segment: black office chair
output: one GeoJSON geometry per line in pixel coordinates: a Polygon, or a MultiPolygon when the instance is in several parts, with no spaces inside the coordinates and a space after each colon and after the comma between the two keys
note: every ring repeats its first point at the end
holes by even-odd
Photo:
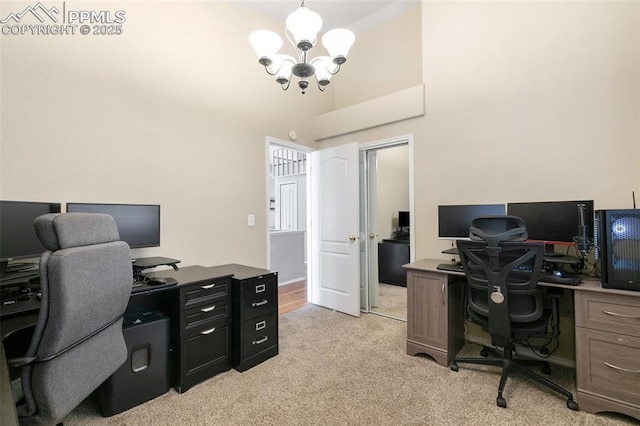
{"type": "Polygon", "coordinates": [[[567,407],[577,412],[578,406],[570,392],[527,368],[536,365],[542,366],[542,372],[550,372],[547,362],[540,360],[514,358],[515,344],[534,338],[554,339],[559,335],[559,299],[562,293],[556,293],[550,297],[537,285],[542,268],[544,244],[536,242],[526,242],[527,232],[523,220],[513,216],[488,216],[474,219],[470,231],[470,241],[458,240],[457,246],[467,281],[465,297],[465,313],[468,320],[479,325],[491,335],[492,345],[503,350],[485,347],[481,352],[482,358],[455,357],[450,369],[458,372],[458,363],[502,366],[502,371],[496,403],[499,407],[506,408],[507,404],[502,394],[511,371],[516,370],[533,380],[567,397],[567,407]],[[545,301],[551,301],[551,309],[545,308],[545,301]]]}

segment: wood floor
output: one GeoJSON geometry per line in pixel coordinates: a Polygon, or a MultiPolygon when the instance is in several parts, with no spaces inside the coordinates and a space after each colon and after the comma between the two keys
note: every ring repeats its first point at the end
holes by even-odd
{"type": "Polygon", "coordinates": [[[307,304],[306,287],[306,280],[303,280],[278,287],[278,314],[281,315],[295,310],[306,305],[307,304]]]}

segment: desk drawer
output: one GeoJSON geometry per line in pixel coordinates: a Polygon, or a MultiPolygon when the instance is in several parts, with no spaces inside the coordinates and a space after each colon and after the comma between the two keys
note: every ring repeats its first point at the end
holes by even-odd
{"type": "Polygon", "coordinates": [[[229,317],[229,312],[230,304],[228,299],[224,299],[220,300],[216,300],[181,312],[181,323],[185,330],[188,330],[208,322],[215,321],[221,319],[225,319],[229,317]]]}
{"type": "Polygon", "coordinates": [[[575,294],[575,315],[576,327],[583,327],[605,331],[610,331],[636,337],[640,337],[640,297],[592,292],[586,291],[577,291],[575,294]]]}
{"type": "Polygon", "coordinates": [[[181,293],[182,309],[209,303],[215,300],[228,297],[229,295],[230,284],[231,280],[227,278],[228,279],[212,280],[204,280],[184,287],[180,289],[181,293]]]}
{"type": "Polygon", "coordinates": [[[613,333],[587,329],[578,327],[576,331],[576,363],[579,367],[577,371],[577,381],[578,389],[589,391],[596,394],[607,395],[607,398],[619,399],[636,405],[640,405],[640,338],[613,333]]]}
{"type": "Polygon", "coordinates": [[[243,341],[241,342],[243,358],[247,358],[277,344],[278,340],[278,328],[277,311],[270,314],[243,322],[242,329],[243,341]]]}
{"type": "Polygon", "coordinates": [[[278,295],[277,282],[277,276],[273,274],[246,280],[242,282],[242,294],[241,301],[242,319],[244,320],[266,314],[277,310],[278,295]]]}
{"type": "Polygon", "coordinates": [[[228,370],[230,367],[229,347],[230,339],[230,328],[226,319],[194,328],[187,333],[181,348],[182,354],[181,368],[182,372],[182,377],[186,378],[193,375],[197,376],[199,381],[212,377],[211,370],[218,370],[218,363],[224,363],[225,367],[221,371],[228,370]]]}

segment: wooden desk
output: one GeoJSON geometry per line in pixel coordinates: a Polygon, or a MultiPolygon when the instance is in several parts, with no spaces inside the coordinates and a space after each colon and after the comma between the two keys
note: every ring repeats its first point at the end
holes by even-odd
{"type": "MultiPolygon", "coordinates": [[[[598,280],[586,277],[580,285],[572,286],[540,282],[540,285],[570,290],[574,300],[577,391],[576,399],[582,411],[593,413],[608,411],[618,412],[640,419],[640,292],[602,288],[598,280]]],[[[463,289],[466,281],[463,273],[438,270],[437,266],[442,260],[424,259],[403,266],[407,269],[407,354],[414,355],[421,353],[433,357],[438,364],[448,367],[464,343],[463,289]]]]}

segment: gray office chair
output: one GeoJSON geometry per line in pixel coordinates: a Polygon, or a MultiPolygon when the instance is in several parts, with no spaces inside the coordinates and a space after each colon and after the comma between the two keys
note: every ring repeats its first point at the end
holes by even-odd
{"type": "Polygon", "coordinates": [[[36,233],[47,250],[40,258],[41,306],[37,323],[25,358],[10,361],[10,366],[21,366],[21,377],[24,400],[18,402],[17,411],[20,424],[56,424],[88,396],[127,359],[127,351],[122,332],[122,318],[130,297],[133,279],[129,245],[121,241],[113,218],[108,214],[65,213],[40,216],[34,222],[36,233]]]}
{"type": "Polygon", "coordinates": [[[536,365],[541,366],[543,372],[550,373],[548,363],[542,360],[518,359],[514,357],[516,343],[527,343],[530,338],[555,339],[559,334],[559,300],[562,293],[557,293],[548,299],[543,288],[537,285],[542,269],[544,243],[525,242],[528,234],[522,218],[511,216],[488,216],[474,219],[470,231],[470,241],[458,241],[457,246],[467,281],[465,296],[465,313],[468,320],[478,324],[491,335],[492,344],[503,351],[485,347],[481,352],[482,358],[455,357],[450,369],[458,372],[458,363],[502,366],[502,373],[496,401],[499,407],[506,408],[507,404],[502,394],[511,370],[519,371],[534,381],[566,397],[568,408],[578,411],[578,406],[570,392],[527,368],[536,365]],[[545,302],[550,302],[551,309],[545,308],[545,302]]]}

